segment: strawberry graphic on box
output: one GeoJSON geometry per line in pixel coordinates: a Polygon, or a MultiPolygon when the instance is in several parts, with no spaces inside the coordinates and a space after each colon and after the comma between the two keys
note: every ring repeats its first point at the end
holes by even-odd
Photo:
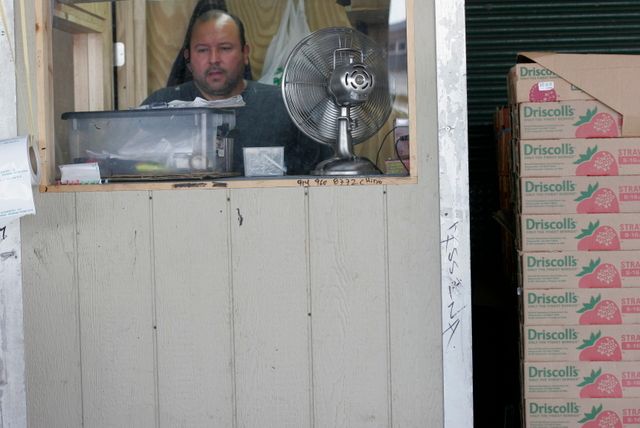
{"type": "Polygon", "coordinates": [[[591,259],[587,266],[583,266],[582,270],[576,275],[579,279],[578,288],[622,288],[622,283],[620,275],[617,269],[613,264],[607,263],[601,263],[601,259],[599,258],[596,260],[591,259]]]}
{"type": "Polygon", "coordinates": [[[622,352],[619,344],[614,338],[609,336],[601,337],[601,332],[599,331],[596,333],[591,333],[589,339],[583,341],[583,342],[577,349],[581,350],[579,354],[579,361],[622,361],[622,352]]]}
{"type": "Polygon", "coordinates": [[[575,138],[596,138],[619,137],[618,125],[615,118],[611,114],[604,112],[597,113],[597,106],[592,109],[587,109],[585,116],[580,116],[578,121],[572,125],[579,127],[575,130],[575,138]]]}
{"type": "Polygon", "coordinates": [[[584,418],[578,421],[578,423],[583,423],[582,428],[623,428],[622,422],[619,416],[615,412],[608,410],[603,411],[603,406],[601,405],[597,407],[593,406],[591,412],[587,413],[584,418]]]}
{"type": "Polygon", "coordinates": [[[557,101],[557,95],[555,89],[551,88],[547,89],[541,89],[540,85],[537,81],[531,88],[529,92],[529,101],[534,102],[553,102],[557,101]]]}
{"type": "Polygon", "coordinates": [[[577,313],[582,314],[579,319],[579,324],[582,325],[617,324],[622,324],[622,318],[620,310],[615,302],[611,300],[601,300],[601,295],[596,296],[592,296],[589,302],[584,304],[582,308],[577,311],[577,313]]]}
{"type": "Polygon", "coordinates": [[[580,394],[580,398],[623,398],[623,392],[620,382],[615,375],[608,373],[601,374],[602,370],[601,368],[597,370],[592,370],[590,375],[584,378],[582,382],[576,386],[581,387],[580,394]]]}
{"type": "Polygon", "coordinates": [[[614,191],[608,188],[599,188],[599,183],[588,184],[587,190],[581,192],[580,196],[574,200],[578,204],[576,209],[577,213],[615,213],[619,212],[619,205],[617,197],[614,191]]]}
{"type": "Polygon", "coordinates": [[[579,155],[578,159],[573,163],[577,165],[575,173],[576,176],[618,176],[618,165],[615,156],[607,151],[598,151],[598,145],[588,148],[585,153],[579,155]]]}
{"type": "Polygon", "coordinates": [[[613,250],[620,250],[620,243],[616,230],[609,226],[600,226],[600,221],[590,222],[587,228],[581,230],[581,233],[574,238],[579,239],[577,247],[579,251],[613,250]]]}

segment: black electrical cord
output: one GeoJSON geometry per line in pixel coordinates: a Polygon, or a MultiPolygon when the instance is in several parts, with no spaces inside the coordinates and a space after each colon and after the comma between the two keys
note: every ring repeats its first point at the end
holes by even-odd
{"type": "Polygon", "coordinates": [[[407,141],[408,137],[406,135],[400,137],[395,141],[394,146],[395,153],[397,157],[400,161],[408,175],[410,175],[410,172],[405,163],[400,157],[398,150],[398,143],[402,141],[407,141]]]}
{"type": "Polygon", "coordinates": [[[398,127],[394,126],[391,130],[386,133],[380,145],[376,155],[375,164],[377,166],[379,158],[379,156],[386,140],[389,135],[398,127]]]}

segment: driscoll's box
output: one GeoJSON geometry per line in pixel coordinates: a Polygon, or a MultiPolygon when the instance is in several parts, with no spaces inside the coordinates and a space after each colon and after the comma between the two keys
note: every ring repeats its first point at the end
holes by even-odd
{"type": "Polygon", "coordinates": [[[524,289],[535,288],[539,289],[576,288],[591,288],[600,289],[615,288],[640,287],[640,251],[618,251],[584,252],[571,252],[523,253],[520,258],[520,267],[521,283],[524,289]]]}
{"type": "Polygon", "coordinates": [[[623,324],[640,324],[640,289],[626,288],[628,289],[526,289],[522,294],[523,320],[526,325],[552,325],[563,324],[586,325],[623,324]]]}
{"type": "Polygon", "coordinates": [[[519,193],[518,208],[521,213],[526,214],[590,213],[610,213],[631,212],[640,213],[640,176],[594,177],[568,177],[552,177],[520,178],[519,183],[519,193]]]}
{"type": "Polygon", "coordinates": [[[622,116],[617,112],[609,108],[604,104],[594,100],[589,101],[579,100],[577,101],[569,101],[545,103],[520,103],[518,109],[518,117],[516,137],[522,140],[529,139],[591,138],[608,138],[621,136],[622,128],[622,116]]]}
{"type": "Polygon", "coordinates": [[[640,325],[633,324],[621,325],[603,325],[593,326],[581,325],[523,326],[524,356],[524,362],[563,361],[640,361],[640,325]]]}
{"type": "Polygon", "coordinates": [[[548,69],[536,63],[520,63],[512,67],[508,75],[509,103],[534,102],[551,102],[569,100],[587,100],[594,98],[574,85],[563,79],[548,69]]]}
{"type": "Polygon", "coordinates": [[[515,142],[513,163],[519,176],[523,177],[578,176],[597,176],[640,175],[640,138],[604,138],[602,139],[520,140],[515,142]]]}
{"type": "Polygon", "coordinates": [[[640,398],[640,365],[636,362],[529,362],[524,364],[523,372],[524,380],[524,398],[640,398]]]}
{"type": "Polygon", "coordinates": [[[525,400],[525,428],[632,428],[640,427],[640,401],[636,398],[624,399],[530,399],[525,400]]]}
{"type": "Polygon", "coordinates": [[[624,214],[574,214],[522,215],[518,217],[519,224],[517,229],[520,250],[525,252],[534,251],[561,251],[565,250],[596,251],[640,250],[640,213],[626,213],[624,214]]]}

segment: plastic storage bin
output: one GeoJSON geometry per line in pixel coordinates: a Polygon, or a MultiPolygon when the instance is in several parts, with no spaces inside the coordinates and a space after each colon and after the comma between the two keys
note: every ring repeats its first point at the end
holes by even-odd
{"type": "Polygon", "coordinates": [[[233,140],[228,133],[235,127],[235,114],[233,110],[207,108],[163,108],[158,109],[88,112],[71,112],[62,114],[62,119],[68,121],[68,145],[63,144],[56,157],[56,166],[72,163],[99,162],[101,177],[113,180],[162,179],[219,177],[239,175],[231,171],[233,155],[233,140]]]}

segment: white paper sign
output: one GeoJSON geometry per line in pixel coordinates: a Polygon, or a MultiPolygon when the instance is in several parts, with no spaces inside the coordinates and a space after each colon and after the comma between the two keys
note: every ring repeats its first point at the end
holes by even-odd
{"type": "Polygon", "coordinates": [[[33,173],[29,162],[28,149],[28,141],[27,137],[19,137],[14,139],[0,140],[0,226],[5,225],[17,218],[27,215],[35,214],[35,209],[32,188],[32,181],[33,173]]]}

